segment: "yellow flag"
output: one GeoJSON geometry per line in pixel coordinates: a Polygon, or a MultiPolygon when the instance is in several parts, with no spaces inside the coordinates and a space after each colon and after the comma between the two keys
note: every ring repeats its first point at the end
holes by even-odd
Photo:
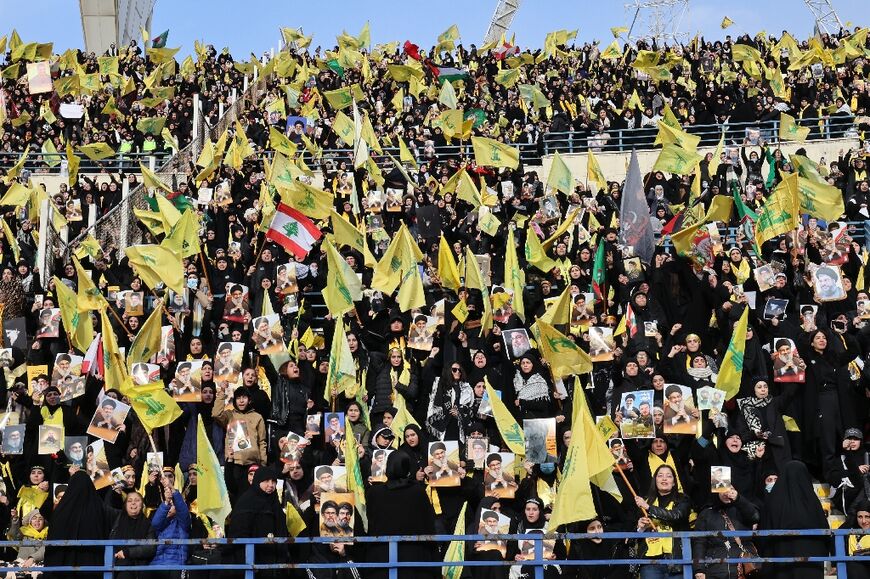
{"type": "Polygon", "coordinates": [[[158,48],[148,47],[146,50],[147,57],[154,63],[164,63],[174,59],[175,54],[180,50],[180,47],[176,48],[158,48]]]}
{"type": "Polygon", "coordinates": [[[391,295],[401,282],[406,272],[410,269],[416,269],[418,262],[422,260],[422,253],[411,237],[404,223],[400,227],[399,231],[394,237],[383,256],[374,269],[371,288],[379,290],[391,295]]]}
{"type": "Polygon", "coordinates": [[[466,246],[466,253],[464,257],[464,278],[466,287],[480,290],[483,296],[484,312],[481,325],[482,331],[489,329],[492,325],[492,308],[489,296],[489,290],[484,280],[477,260],[470,247],[466,246]]]}
{"type": "Polygon", "coordinates": [[[169,200],[159,192],[155,194],[155,198],[159,213],[163,222],[163,229],[166,233],[173,231],[172,230],[181,219],[182,215],[170,200],[169,200]]]}
{"type": "Polygon", "coordinates": [[[307,216],[317,219],[324,219],[328,218],[334,204],[334,198],[333,194],[323,190],[315,188],[300,181],[294,181],[292,188],[280,188],[282,201],[297,209],[307,216]]]}
{"type": "Polygon", "coordinates": [[[293,501],[288,501],[286,505],[286,523],[289,534],[294,538],[298,536],[302,531],[306,529],[306,524],[293,501]]]}
{"type": "Polygon", "coordinates": [[[714,197],[705,218],[705,222],[715,222],[720,221],[729,224],[733,207],[733,198],[721,195],[718,195],[714,197]]]}
{"type": "Polygon", "coordinates": [[[159,212],[152,211],[135,208],[134,207],[133,212],[137,219],[154,235],[160,235],[165,233],[163,226],[163,220],[159,212]]]}
{"type": "Polygon", "coordinates": [[[119,349],[115,333],[107,314],[107,307],[99,310],[101,325],[101,339],[103,346],[104,357],[103,355],[105,376],[104,377],[106,389],[117,389],[123,392],[123,390],[129,379],[124,361],[124,356],[119,349]]]}
{"type": "Polygon", "coordinates": [[[823,183],[818,182],[802,177],[798,177],[798,184],[801,213],[807,213],[827,221],[833,221],[839,219],[845,211],[842,192],[839,188],[823,183]]]}
{"type": "Polygon", "coordinates": [[[700,162],[701,156],[696,153],[688,151],[674,144],[665,144],[653,167],[653,170],[682,175],[687,175],[694,171],[695,166],[700,162]]]}
{"type": "Polygon", "coordinates": [[[153,172],[146,167],[140,162],[140,171],[142,175],[144,184],[147,189],[160,189],[168,193],[173,193],[172,189],[167,185],[153,172]]]}
{"type": "Polygon", "coordinates": [[[324,390],[324,399],[328,402],[332,402],[333,392],[335,397],[345,392],[356,384],[356,370],[354,360],[349,348],[344,324],[343,317],[337,317],[332,339],[326,383],[324,390]]]}
{"type": "Polygon", "coordinates": [[[358,277],[332,243],[325,239],[323,243],[327,256],[327,275],[326,288],[323,294],[324,300],[330,313],[334,318],[354,309],[354,302],[362,299],[362,284],[358,277]]]}
{"type": "Polygon", "coordinates": [[[439,242],[438,265],[438,273],[441,280],[442,287],[458,292],[461,285],[458,268],[451,249],[444,235],[442,234],[439,242]]]}
{"type": "MultiPolygon", "coordinates": [[[[357,439],[353,436],[345,436],[344,444],[344,448],[346,475],[348,492],[353,493],[355,501],[354,507],[362,522],[364,528],[367,528],[367,514],[366,509],[365,486],[360,469],[359,458],[357,451],[357,439]]],[[[346,432],[352,432],[352,424],[349,418],[345,417],[346,432]]]]}
{"type": "Polygon", "coordinates": [[[574,182],[570,170],[562,158],[557,151],[553,157],[547,180],[547,185],[568,195],[572,194],[574,190],[574,182]]]}
{"type": "Polygon", "coordinates": [[[526,318],[524,307],[523,294],[526,283],[525,271],[520,267],[516,250],[516,246],[514,230],[510,229],[508,234],[506,246],[506,256],[504,270],[504,277],[506,288],[510,290],[513,294],[512,304],[513,310],[524,323],[526,318]]]}
{"type": "Polygon", "coordinates": [[[596,517],[596,512],[589,480],[595,480],[605,489],[607,485],[602,479],[609,476],[612,482],[612,470],[614,459],[596,426],[588,408],[585,394],[575,383],[573,412],[571,425],[572,435],[561,474],[561,478],[549,522],[549,528],[555,531],[559,526],[596,517]]]}
{"type": "Polygon", "coordinates": [[[570,339],[546,322],[539,320],[532,326],[541,355],[549,364],[554,377],[557,379],[572,375],[591,372],[592,364],[590,356],[570,339]]]}
{"type": "Polygon", "coordinates": [[[88,273],[86,272],[77,258],[73,257],[73,262],[75,267],[77,278],[77,289],[78,309],[81,311],[101,309],[109,304],[100,291],[94,284],[88,273]]]}
{"type": "Polygon", "coordinates": [[[115,151],[105,143],[95,143],[93,144],[78,146],[78,150],[85,154],[90,160],[98,161],[115,155],[115,151]]]}
{"type": "Polygon", "coordinates": [[[345,219],[333,210],[330,210],[330,222],[332,226],[335,243],[339,247],[348,246],[364,255],[364,264],[368,267],[373,267],[376,262],[367,245],[364,234],[354,227],[345,219]]]}
{"type": "Polygon", "coordinates": [[[141,362],[147,362],[160,350],[162,318],[163,310],[160,303],[156,304],[154,309],[146,321],[140,328],[128,351],[127,360],[129,366],[141,362]]]}
{"type": "Polygon", "coordinates": [[[255,152],[249,141],[244,128],[237,119],[234,123],[235,131],[230,144],[227,150],[225,163],[236,170],[240,169],[244,160],[253,155],[255,152]]]}
{"type": "Polygon", "coordinates": [[[0,205],[5,206],[10,206],[21,207],[28,203],[32,191],[20,183],[15,180],[9,188],[0,201],[0,205]]]}
{"type": "Polygon", "coordinates": [[[139,119],[136,124],[136,129],[141,132],[151,134],[156,137],[162,132],[167,118],[161,115],[160,117],[144,117],[139,119]]]}
{"type": "Polygon", "coordinates": [[[273,127],[270,127],[269,136],[269,146],[274,150],[282,153],[290,157],[295,156],[298,147],[292,142],[282,133],[273,127]]]}
{"type": "Polygon", "coordinates": [[[722,29],[726,29],[732,25],[733,25],[734,21],[728,17],[726,16],[725,16],[722,21],[720,25],[722,29]]]}
{"type": "Polygon", "coordinates": [[[471,139],[476,163],[481,166],[504,167],[513,169],[517,169],[519,165],[519,150],[506,144],[490,139],[482,137],[472,137],[471,139]]]}
{"type": "Polygon", "coordinates": [[[763,207],[758,213],[758,218],[755,223],[755,241],[759,247],[766,241],[784,233],[788,233],[798,227],[800,220],[800,204],[798,198],[798,186],[797,182],[799,178],[795,172],[785,177],[766,200],[763,207]]]}
{"type": "Polygon", "coordinates": [[[696,152],[697,147],[700,142],[700,137],[685,132],[679,127],[674,127],[667,124],[662,121],[658,122],[659,131],[653,145],[664,144],[674,144],[690,152],[696,152]]]}
{"type": "Polygon", "coordinates": [[[747,305],[734,328],[728,348],[721,364],[716,386],[726,392],[726,399],[731,399],[739,392],[742,377],[749,308],[747,305]]]}
{"type": "Polygon", "coordinates": [[[418,167],[416,160],[401,137],[397,137],[399,148],[400,153],[399,158],[401,162],[410,164],[413,168],[417,169],[418,167]]]}
{"type": "Polygon", "coordinates": [[[798,125],[794,117],[785,113],[781,113],[779,131],[779,138],[784,141],[795,141],[802,142],[806,140],[810,132],[810,127],[802,127],[798,125]]]}
{"type": "Polygon", "coordinates": [[[186,209],[179,220],[171,227],[170,232],[160,245],[178,254],[183,258],[200,253],[200,237],[199,233],[200,227],[199,216],[193,209],[186,209]]]}
{"type": "Polygon", "coordinates": [[[617,40],[614,40],[605,50],[601,52],[600,57],[606,60],[617,60],[623,58],[623,52],[617,40]]]}
{"type": "Polygon", "coordinates": [[[172,251],[157,245],[137,245],[124,249],[129,261],[144,283],[153,289],[163,282],[170,289],[177,293],[182,293],[185,288],[185,276],[180,256],[172,251]]]}
{"type": "Polygon", "coordinates": [[[525,254],[527,262],[541,271],[545,273],[549,273],[557,265],[552,259],[548,257],[538,237],[533,228],[529,227],[526,231],[526,235],[525,254]]]}
{"type": "Polygon", "coordinates": [[[223,527],[231,510],[230,501],[221,465],[210,442],[210,438],[205,429],[202,416],[197,418],[197,453],[196,457],[197,481],[197,506],[200,513],[208,516],[219,525],[223,527]]]}
{"type": "Polygon", "coordinates": [[[495,80],[497,83],[507,88],[510,88],[516,84],[520,79],[521,68],[516,68],[514,69],[504,69],[496,73],[495,80]]]}
{"type": "Polygon", "coordinates": [[[93,325],[88,311],[79,311],[76,294],[71,290],[59,279],[55,275],[54,280],[57,297],[63,323],[73,346],[82,352],[86,352],[94,339],[93,325]]]}
{"type": "Polygon", "coordinates": [[[0,218],[0,227],[1,225],[7,243],[11,248],[16,264],[20,259],[20,252],[19,247],[14,235],[5,219],[0,218]]]}
{"type": "Polygon", "coordinates": [[[591,149],[587,151],[587,181],[595,184],[600,191],[608,191],[608,185],[597,159],[591,149]]]}
{"type": "Polygon", "coordinates": [[[571,313],[573,308],[573,299],[570,292],[571,286],[566,286],[553,305],[548,308],[538,319],[552,326],[561,325],[566,325],[570,324],[571,313]]]}
{"type": "Polygon", "coordinates": [[[487,377],[484,377],[486,392],[491,404],[495,421],[503,440],[508,448],[518,456],[525,456],[525,440],[523,431],[506,406],[490,384],[487,377]]]}
{"type": "MultiPolygon", "coordinates": [[[[465,542],[460,540],[452,540],[449,544],[444,557],[444,563],[461,562],[465,560],[465,542]]],[[[466,517],[467,501],[464,502],[460,511],[454,527],[454,536],[460,536],[465,534],[465,521],[466,517]]],[[[460,579],[463,569],[463,565],[442,566],[442,575],[443,579],[460,579]]]]}
{"type": "Polygon", "coordinates": [[[354,101],[354,95],[351,87],[346,87],[335,90],[329,91],[324,91],[323,94],[330,106],[337,111],[350,107],[354,101]]]}
{"type": "Polygon", "coordinates": [[[14,166],[9,169],[6,174],[4,181],[8,184],[12,182],[12,180],[19,176],[21,171],[24,166],[26,160],[29,153],[30,146],[28,143],[23,153],[19,157],[14,166]]]}

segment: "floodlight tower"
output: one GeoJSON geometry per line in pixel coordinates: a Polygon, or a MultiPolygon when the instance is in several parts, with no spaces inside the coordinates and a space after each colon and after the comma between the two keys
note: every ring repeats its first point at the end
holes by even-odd
{"type": "Polygon", "coordinates": [[[655,40],[658,45],[666,43],[673,44],[680,43],[688,40],[688,32],[682,30],[681,26],[689,7],[689,0],[635,0],[631,3],[625,5],[626,9],[633,12],[632,21],[628,35],[630,41],[635,42],[642,39],[650,41],[655,40]]]}
{"type": "Polygon", "coordinates": [[[807,6],[813,14],[815,21],[815,26],[818,31],[830,34],[834,34],[839,32],[843,25],[830,0],[804,0],[807,6]]]}
{"type": "Polygon", "coordinates": [[[497,5],[484,39],[484,44],[498,40],[508,31],[521,3],[521,0],[500,0],[497,5]]]}
{"type": "Polygon", "coordinates": [[[129,43],[133,39],[141,39],[141,29],[144,28],[150,32],[151,21],[155,0],[79,0],[81,19],[86,51],[101,54],[109,49],[112,43],[118,48],[129,43]]]}

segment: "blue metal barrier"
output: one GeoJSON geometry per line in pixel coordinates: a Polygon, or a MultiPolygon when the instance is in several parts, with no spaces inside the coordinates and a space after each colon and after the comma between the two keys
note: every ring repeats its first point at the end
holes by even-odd
{"type": "MultiPolygon", "coordinates": [[[[600,534],[578,533],[493,535],[453,535],[334,538],[282,538],[155,540],[116,541],[107,540],[44,541],[45,546],[82,547],[104,547],[103,565],[44,567],[36,568],[6,567],[4,571],[18,572],[23,571],[60,572],[74,574],[78,572],[102,572],[104,579],[111,579],[117,571],[209,571],[232,570],[245,572],[245,579],[254,579],[256,571],[284,569],[348,569],[389,568],[389,579],[396,579],[399,569],[411,567],[419,568],[508,566],[519,565],[533,568],[536,579],[542,579],[545,566],[552,565],[568,566],[611,565],[679,565],[685,579],[693,578],[693,566],[706,563],[733,564],[744,562],[772,564],[803,562],[830,563],[836,565],[838,579],[846,578],[846,562],[860,562],[870,564],[870,556],[848,556],[846,543],[848,536],[870,534],[859,529],[820,530],[683,532],[665,533],[606,533],[600,534]],[[834,537],[834,554],[820,557],[805,557],[798,554],[792,557],[716,558],[694,559],[691,539],[710,537],[725,538],[736,537],[749,538],[811,536],[834,537]],[[679,539],[682,549],[682,557],[669,559],[634,558],[605,560],[556,560],[543,558],[543,540],[570,540],[590,538],[640,540],[654,537],[679,539]],[[535,542],[534,559],[521,561],[398,561],[400,543],[422,541],[444,543],[456,540],[467,542],[486,540],[516,541],[521,540],[535,542]],[[117,547],[139,545],[197,545],[205,544],[243,546],[244,562],[201,565],[165,565],[115,566],[114,552],[117,547]],[[307,545],[328,543],[388,544],[388,560],[384,562],[366,562],[320,563],[298,562],[283,564],[257,564],[255,560],[255,546],[272,544],[307,545]]],[[[24,545],[33,545],[34,541],[2,541],[0,548],[12,548],[24,545]]]]}

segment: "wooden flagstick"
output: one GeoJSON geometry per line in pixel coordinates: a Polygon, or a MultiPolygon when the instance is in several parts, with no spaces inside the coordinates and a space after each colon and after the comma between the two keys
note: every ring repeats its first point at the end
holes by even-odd
{"type": "MultiPolygon", "coordinates": [[[[617,469],[623,480],[635,499],[638,497],[638,496],[633,487],[627,478],[620,465],[617,463],[617,469]]],[[[654,523],[650,517],[646,509],[640,508],[645,518],[650,518],[650,522],[654,531],[657,529],[654,523]]]]}
{"type": "Polygon", "coordinates": [[[203,276],[205,280],[209,295],[213,293],[208,272],[208,269],[202,249],[200,249],[199,255],[201,264],[203,268],[203,276]]]}

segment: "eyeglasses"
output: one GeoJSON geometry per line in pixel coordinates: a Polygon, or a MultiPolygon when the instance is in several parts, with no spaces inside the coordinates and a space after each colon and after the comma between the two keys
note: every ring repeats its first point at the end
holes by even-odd
{"type": "Polygon", "coordinates": [[[459,373],[461,370],[461,368],[455,367],[450,370],[454,373],[459,373]]]}

